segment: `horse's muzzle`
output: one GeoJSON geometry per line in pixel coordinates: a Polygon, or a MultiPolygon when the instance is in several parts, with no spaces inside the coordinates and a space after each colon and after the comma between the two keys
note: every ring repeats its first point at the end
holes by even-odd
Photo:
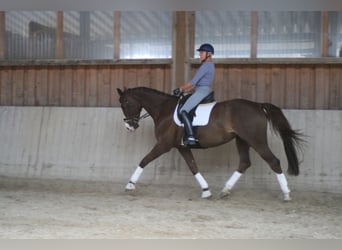
{"type": "Polygon", "coordinates": [[[139,126],[139,118],[126,118],[124,119],[125,125],[125,127],[131,132],[138,128],[139,126]]]}

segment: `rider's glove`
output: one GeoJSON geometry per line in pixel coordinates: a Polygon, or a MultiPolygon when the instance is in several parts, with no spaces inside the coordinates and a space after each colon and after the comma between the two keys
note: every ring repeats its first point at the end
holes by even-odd
{"type": "Polygon", "coordinates": [[[182,88],[177,88],[173,90],[173,95],[178,96],[183,92],[181,89],[182,88]]]}

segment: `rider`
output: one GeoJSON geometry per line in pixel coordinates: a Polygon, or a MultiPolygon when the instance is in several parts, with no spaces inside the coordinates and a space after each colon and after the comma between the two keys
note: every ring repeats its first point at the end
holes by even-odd
{"type": "Polygon", "coordinates": [[[188,99],[183,106],[180,111],[181,117],[184,124],[185,129],[187,137],[183,144],[190,145],[196,145],[198,141],[194,136],[192,125],[189,116],[189,112],[195,107],[207,96],[211,93],[212,89],[212,83],[214,78],[215,72],[215,66],[212,60],[212,56],[214,53],[214,47],[208,43],[204,43],[196,50],[199,51],[201,65],[192,79],[187,83],[180,87],[173,90],[173,94],[177,96],[184,92],[189,92],[193,90],[195,91],[188,99]]]}

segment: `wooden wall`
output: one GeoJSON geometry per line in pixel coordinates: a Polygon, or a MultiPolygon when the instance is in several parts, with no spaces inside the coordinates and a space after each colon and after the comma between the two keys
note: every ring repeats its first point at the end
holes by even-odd
{"type": "MultiPolygon", "coordinates": [[[[216,73],[214,87],[216,99],[220,101],[228,99],[238,98],[242,98],[260,102],[270,102],[282,108],[289,109],[342,109],[342,69],[341,65],[335,64],[328,65],[322,64],[276,64],[272,65],[268,64],[221,64],[216,64],[216,73]]],[[[193,74],[196,68],[192,68],[193,74]]]]}
{"type": "MultiPolygon", "coordinates": [[[[172,63],[164,64],[112,65],[76,65],[0,66],[0,105],[5,106],[72,106],[99,107],[118,106],[118,97],[115,88],[142,86],[146,86],[170,93],[175,86],[172,86],[172,63]]],[[[260,102],[270,102],[282,108],[291,109],[342,109],[342,69],[341,64],[270,64],[266,63],[230,64],[216,63],[216,73],[214,85],[215,95],[218,101],[235,98],[243,98],[260,102]]],[[[199,64],[192,64],[190,75],[193,75],[199,64]]],[[[177,86],[184,83],[176,83],[177,86]]]]}
{"type": "Polygon", "coordinates": [[[145,86],[171,92],[170,87],[170,65],[86,65],[80,66],[12,66],[0,68],[0,105],[7,106],[74,106],[99,107],[118,106],[118,98],[116,88],[140,86],[145,86]]]}

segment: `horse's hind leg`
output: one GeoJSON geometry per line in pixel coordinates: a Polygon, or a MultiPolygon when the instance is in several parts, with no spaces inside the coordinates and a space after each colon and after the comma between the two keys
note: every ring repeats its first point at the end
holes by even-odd
{"type": "Polygon", "coordinates": [[[285,176],[283,172],[282,171],[279,159],[272,153],[267,144],[266,145],[265,143],[263,147],[256,147],[254,148],[264,160],[268,163],[270,167],[276,174],[277,180],[283,193],[284,197],[284,201],[289,201],[291,200],[290,195],[290,189],[288,188],[288,184],[285,176]]]}
{"type": "Polygon", "coordinates": [[[202,198],[208,198],[212,195],[207,182],[206,181],[199,171],[196,163],[192,153],[190,149],[188,148],[178,148],[179,151],[183,157],[187,164],[190,170],[194,175],[197,181],[201,187],[202,189],[202,198]]]}
{"type": "Polygon", "coordinates": [[[232,189],[241,176],[250,166],[251,165],[249,151],[250,147],[247,142],[242,139],[238,137],[236,139],[236,144],[240,159],[238,170],[234,171],[234,172],[230,178],[226,182],[224,187],[221,192],[221,197],[223,197],[229,195],[232,189]]]}

